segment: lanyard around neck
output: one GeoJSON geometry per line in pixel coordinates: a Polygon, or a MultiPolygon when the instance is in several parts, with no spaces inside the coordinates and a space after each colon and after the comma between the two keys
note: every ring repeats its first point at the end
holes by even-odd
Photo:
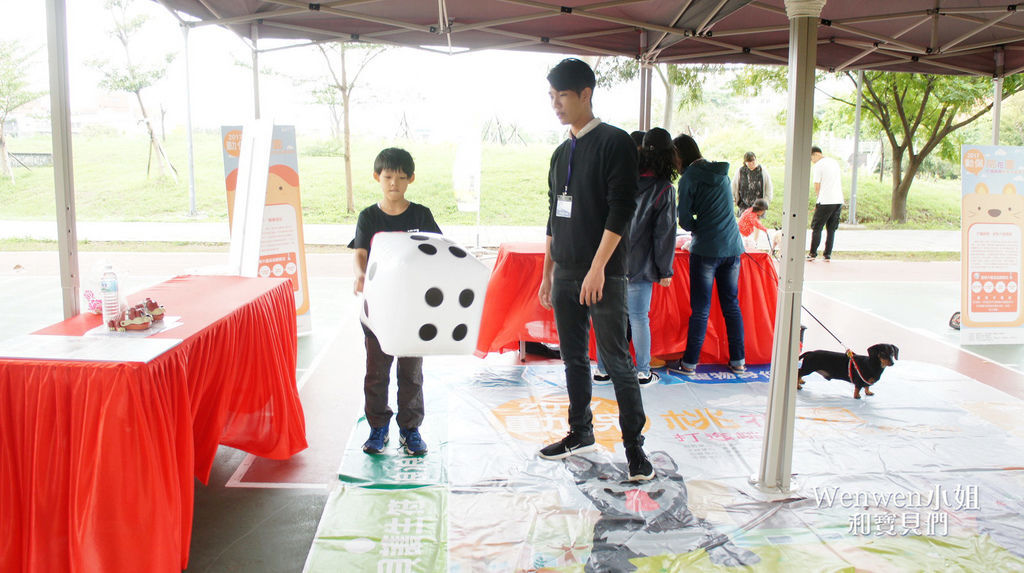
{"type": "Polygon", "coordinates": [[[567,195],[572,173],[573,162],[574,156],[574,152],[576,147],[577,137],[571,135],[571,141],[570,152],[568,162],[567,175],[563,191],[563,195],[567,195]]]}

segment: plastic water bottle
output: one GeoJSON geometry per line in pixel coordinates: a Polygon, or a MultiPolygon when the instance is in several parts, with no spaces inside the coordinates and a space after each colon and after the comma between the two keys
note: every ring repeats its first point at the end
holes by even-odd
{"type": "Polygon", "coordinates": [[[104,324],[109,326],[110,322],[118,320],[120,313],[120,308],[119,289],[117,277],[113,270],[111,265],[106,265],[100,281],[100,286],[102,302],[102,311],[104,324]]]}

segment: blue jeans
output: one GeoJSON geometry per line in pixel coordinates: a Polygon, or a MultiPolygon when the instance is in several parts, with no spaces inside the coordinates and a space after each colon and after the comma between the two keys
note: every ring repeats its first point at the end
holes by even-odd
{"type": "Polygon", "coordinates": [[[626,337],[626,278],[622,276],[606,277],[601,302],[588,306],[579,303],[582,280],[558,278],[556,268],[556,277],[553,281],[551,296],[561,355],[565,368],[566,385],[569,402],[568,423],[573,432],[584,435],[593,435],[593,418],[590,404],[592,397],[592,383],[589,354],[589,333],[591,320],[594,326],[598,352],[604,357],[613,385],[619,409],[619,423],[624,446],[643,445],[642,429],[646,421],[638,381],[629,355],[626,337]]]}
{"type": "Polygon", "coordinates": [[[681,361],[683,365],[693,369],[697,365],[705,337],[711,302],[711,291],[713,284],[717,284],[717,292],[727,331],[730,360],[730,365],[739,366],[745,363],[743,321],[738,301],[738,281],[741,264],[740,257],[704,257],[690,253],[690,298],[691,314],[688,325],[687,345],[681,361]]]}
{"type": "MultiPolygon", "coordinates": [[[[652,282],[639,280],[629,282],[627,286],[627,298],[628,316],[632,339],[637,373],[648,375],[650,371],[651,349],[651,340],[649,314],[652,295],[652,282]]],[[[598,353],[597,367],[600,373],[606,373],[602,356],[598,353]]]]}

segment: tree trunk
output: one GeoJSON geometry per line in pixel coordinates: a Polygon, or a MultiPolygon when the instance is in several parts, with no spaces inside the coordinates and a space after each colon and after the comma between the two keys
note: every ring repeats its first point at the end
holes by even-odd
{"type": "Polygon", "coordinates": [[[902,167],[902,160],[905,149],[895,146],[892,150],[892,190],[891,201],[890,220],[901,224],[906,222],[906,199],[909,189],[909,185],[904,184],[909,181],[904,175],[902,167]]]}
{"type": "Polygon", "coordinates": [[[141,91],[136,91],[135,94],[140,107],[141,114],[150,139],[152,149],[156,151],[158,158],[159,173],[161,177],[166,175],[166,168],[169,168],[176,185],[178,182],[176,170],[170,162],[154,130],[147,113],[141,97],[141,91]]]}
{"type": "Polygon", "coordinates": [[[6,142],[6,137],[3,131],[2,121],[0,121],[0,174],[10,178],[12,185],[14,182],[14,175],[9,163],[6,142]]]}
{"type": "Polygon", "coordinates": [[[353,185],[352,183],[351,164],[350,121],[350,87],[347,82],[346,59],[344,45],[341,46],[341,73],[343,108],[343,132],[344,154],[344,162],[346,193],[346,209],[348,213],[355,213],[353,185]]]}

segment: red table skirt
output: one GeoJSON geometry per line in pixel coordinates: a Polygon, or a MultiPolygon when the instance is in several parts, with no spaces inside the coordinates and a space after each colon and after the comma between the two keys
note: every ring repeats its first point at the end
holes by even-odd
{"type": "MultiPolygon", "coordinates": [[[[230,445],[261,456],[284,459],[306,447],[304,418],[296,387],[296,332],[293,293],[287,280],[192,276],[176,278],[127,298],[131,304],[149,296],[164,305],[169,316],[182,316],[182,326],[151,335],[155,338],[183,338],[182,343],[147,363],[0,359],[0,571],[179,571],[187,565],[191,531],[194,477],[207,481],[218,444],[230,445]]],[[[98,315],[79,315],[35,334],[81,335],[102,322],[98,315]]]]}
{"type": "MultiPolygon", "coordinates": [[[[543,309],[537,298],[543,267],[544,245],[539,243],[506,243],[501,245],[487,289],[476,353],[480,358],[490,352],[501,352],[518,349],[520,342],[526,340],[557,344],[558,338],[552,311],[543,309]]],[[[739,301],[744,320],[746,362],[752,364],[766,364],[771,362],[775,314],[778,291],[778,275],[772,259],[765,253],[747,253],[742,256],[742,264],[739,279],[739,301]]],[[[690,314],[689,255],[687,251],[677,250],[673,264],[674,274],[671,286],[666,288],[654,284],[650,314],[652,343],[651,350],[654,357],[681,354],[685,349],[690,314]]],[[[717,293],[714,292],[705,342],[700,357],[700,363],[727,363],[729,358],[725,324],[718,304],[717,293]]],[[[593,331],[590,344],[593,349],[593,331]]]]}

